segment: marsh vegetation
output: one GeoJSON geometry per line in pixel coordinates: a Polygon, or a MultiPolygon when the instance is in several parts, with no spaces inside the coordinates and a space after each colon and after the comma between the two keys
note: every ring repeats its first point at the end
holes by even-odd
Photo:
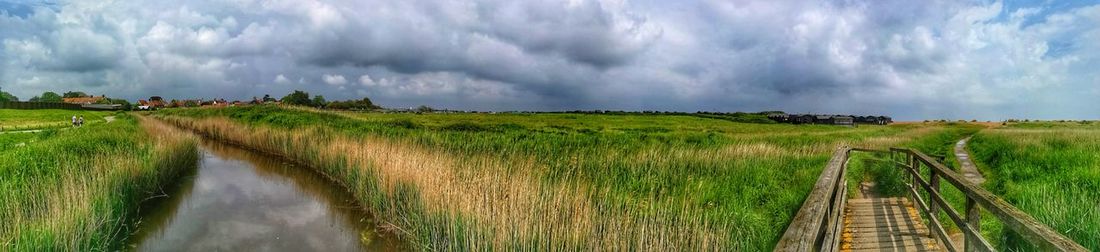
{"type": "Polygon", "coordinates": [[[851,127],[735,123],[723,120],[686,116],[559,114],[408,114],[340,113],[268,106],[215,109],[166,110],[155,113],[157,118],[220,139],[294,159],[318,170],[347,188],[390,229],[412,245],[426,249],[569,249],[592,248],[621,249],[639,248],[704,250],[708,249],[754,251],[770,249],[797,210],[835,146],[852,145],[885,148],[936,135],[951,127],[938,124],[913,124],[851,127]]]}
{"type": "Polygon", "coordinates": [[[87,251],[116,249],[131,230],[138,204],[162,186],[173,181],[183,171],[193,166],[196,156],[194,141],[174,128],[160,123],[119,113],[119,119],[109,124],[95,124],[78,129],[32,133],[17,133],[0,135],[6,145],[0,152],[0,217],[0,250],[23,251],[87,251]]]}
{"type": "MultiPolygon", "coordinates": [[[[970,143],[970,151],[989,180],[983,186],[1033,217],[1091,250],[1100,250],[1100,123],[1063,122],[1014,123],[1006,127],[985,130],[976,135],[970,143]]],[[[1030,249],[1021,243],[1021,238],[1012,232],[991,233],[1009,249],[1030,249]]]]}

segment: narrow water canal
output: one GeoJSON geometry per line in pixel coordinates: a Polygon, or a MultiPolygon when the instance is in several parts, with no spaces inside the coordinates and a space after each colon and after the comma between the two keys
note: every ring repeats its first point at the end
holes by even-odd
{"type": "Polygon", "coordinates": [[[146,203],[138,231],[130,240],[132,248],[138,251],[388,251],[399,250],[398,243],[388,236],[378,235],[369,216],[357,206],[349,194],[312,171],[286,163],[282,159],[261,154],[222,143],[204,140],[201,145],[201,159],[197,170],[183,178],[178,187],[167,190],[166,197],[146,203]]]}

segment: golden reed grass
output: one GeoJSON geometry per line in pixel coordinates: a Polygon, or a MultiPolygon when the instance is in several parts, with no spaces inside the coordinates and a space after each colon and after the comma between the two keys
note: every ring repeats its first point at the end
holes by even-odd
{"type": "Polygon", "coordinates": [[[430,250],[573,250],[590,249],[613,250],[727,250],[731,248],[729,234],[733,228],[707,221],[711,216],[697,206],[686,204],[676,207],[659,204],[639,206],[616,202],[617,197],[609,192],[576,183],[549,183],[538,179],[537,174],[545,168],[530,159],[497,157],[486,155],[456,156],[443,150],[424,147],[410,142],[369,136],[345,136],[322,128],[280,129],[240,124],[221,117],[199,119],[171,116],[157,116],[162,120],[207,136],[262,151],[283,156],[312,167],[348,189],[385,222],[384,226],[420,248],[430,250]]]}

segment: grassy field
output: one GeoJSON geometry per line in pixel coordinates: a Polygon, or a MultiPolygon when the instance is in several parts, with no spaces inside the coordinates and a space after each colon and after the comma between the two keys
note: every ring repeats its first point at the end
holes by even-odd
{"type": "Polygon", "coordinates": [[[409,114],[337,113],[263,106],[219,109],[162,110],[155,113],[158,118],[218,138],[297,160],[314,168],[348,188],[388,225],[384,226],[416,247],[435,250],[464,249],[579,249],[726,250],[755,251],[770,250],[810,190],[831,153],[837,146],[848,145],[882,148],[908,144],[922,138],[952,133],[955,126],[939,124],[846,127],[769,124],[748,124],[689,116],[554,114],[409,114]]]}
{"type": "Polygon", "coordinates": [[[71,126],[71,120],[73,116],[84,116],[86,125],[103,122],[103,117],[111,115],[116,112],[100,111],[82,111],[53,109],[31,110],[5,109],[0,109],[0,131],[25,130],[48,128],[59,128],[71,126]]]}
{"type": "MultiPolygon", "coordinates": [[[[976,135],[969,145],[969,149],[988,180],[983,186],[1020,209],[1091,250],[1100,250],[1100,122],[1083,123],[1077,122],[1041,122],[1012,124],[1006,127],[986,130],[976,135]]],[[[1009,232],[999,233],[994,236],[1009,249],[1032,250],[1018,243],[1023,239],[1009,232]]]]}
{"type": "MultiPolygon", "coordinates": [[[[174,128],[152,120],[136,118],[125,114],[117,114],[118,120],[110,123],[99,123],[76,129],[43,131],[39,133],[22,133],[0,134],[0,201],[0,245],[1,251],[101,251],[121,249],[121,242],[132,230],[131,225],[139,203],[163,185],[172,182],[180,172],[194,166],[197,155],[194,139],[174,128]]],[[[27,118],[46,117],[58,111],[30,110],[13,113],[27,118]]],[[[90,115],[103,115],[99,113],[85,113],[86,118],[90,115]]]]}

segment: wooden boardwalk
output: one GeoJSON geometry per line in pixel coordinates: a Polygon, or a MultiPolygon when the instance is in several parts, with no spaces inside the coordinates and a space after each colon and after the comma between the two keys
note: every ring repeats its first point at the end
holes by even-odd
{"type": "Polygon", "coordinates": [[[849,200],[846,207],[844,221],[844,229],[840,247],[840,251],[943,251],[935,239],[930,236],[929,229],[924,225],[918,212],[907,198],[899,197],[897,198],[866,198],[849,200]]]}

